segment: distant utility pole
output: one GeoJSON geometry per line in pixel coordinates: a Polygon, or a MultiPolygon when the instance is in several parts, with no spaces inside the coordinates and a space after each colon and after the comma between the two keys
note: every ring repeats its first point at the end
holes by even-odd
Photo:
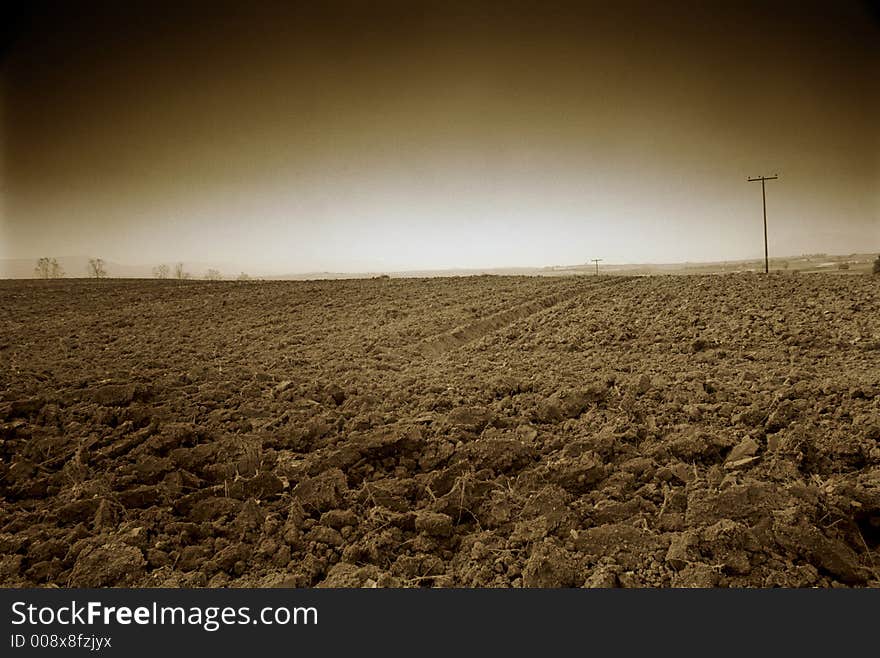
{"type": "Polygon", "coordinates": [[[602,261],[604,259],[591,259],[591,262],[594,262],[596,267],[596,277],[597,275],[598,277],[599,271],[598,263],[602,261]]]}
{"type": "Polygon", "coordinates": [[[764,228],[765,264],[765,274],[769,272],[769,264],[767,238],[767,223],[766,204],[765,181],[778,179],[778,175],[775,175],[771,177],[758,176],[760,177],[749,177],[747,182],[755,182],[760,181],[762,185],[763,216],[764,228]]]}

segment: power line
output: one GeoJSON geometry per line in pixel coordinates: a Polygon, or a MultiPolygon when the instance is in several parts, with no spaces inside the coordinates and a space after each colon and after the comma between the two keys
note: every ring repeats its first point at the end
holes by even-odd
{"type": "Polygon", "coordinates": [[[591,262],[594,262],[596,267],[596,276],[598,276],[599,272],[598,263],[602,261],[604,259],[591,259],[591,262]]]}
{"type": "Polygon", "coordinates": [[[762,184],[763,219],[764,232],[765,270],[765,274],[769,272],[768,244],[767,241],[767,223],[766,204],[765,181],[778,179],[778,175],[773,175],[775,176],[767,177],[761,176],[747,179],[748,182],[755,182],[760,181],[762,184]]]}

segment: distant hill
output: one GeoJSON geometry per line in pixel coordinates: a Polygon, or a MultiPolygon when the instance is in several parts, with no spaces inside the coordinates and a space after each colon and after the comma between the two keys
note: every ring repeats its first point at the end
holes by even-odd
{"type": "MultiPolygon", "coordinates": [[[[328,272],[295,273],[261,277],[266,279],[283,280],[369,278],[384,275],[396,278],[411,277],[476,276],[481,275],[542,276],[591,275],[596,271],[593,262],[573,265],[532,268],[479,268],[348,273],[328,272]]],[[[763,272],[764,259],[733,261],[637,264],[600,263],[599,274],[647,275],[652,274],[715,274],[752,271],[763,272]]],[[[833,271],[844,273],[869,272],[877,253],[841,255],[815,254],[770,259],[770,270],[808,272],[833,271]]]]}

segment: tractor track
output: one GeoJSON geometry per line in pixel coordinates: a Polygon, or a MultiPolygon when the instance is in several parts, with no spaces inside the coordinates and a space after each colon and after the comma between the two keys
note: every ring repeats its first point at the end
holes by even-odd
{"type": "Polygon", "coordinates": [[[588,300],[593,298],[598,291],[634,281],[632,277],[615,277],[594,283],[590,283],[588,288],[578,288],[545,296],[538,299],[526,302],[434,336],[423,341],[418,346],[418,351],[428,357],[437,357],[509,326],[515,322],[550,309],[560,304],[577,298],[589,293],[588,300]]]}

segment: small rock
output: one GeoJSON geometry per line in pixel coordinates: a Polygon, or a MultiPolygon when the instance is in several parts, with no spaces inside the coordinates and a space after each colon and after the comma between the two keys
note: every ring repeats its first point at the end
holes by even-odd
{"type": "Polygon", "coordinates": [[[236,499],[217,496],[212,496],[199,501],[192,505],[187,515],[188,519],[194,522],[199,523],[216,520],[224,516],[237,514],[242,507],[242,503],[236,499]]]}
{"type": "Polygon", "coordinates": [[[605,477],[606,470],[600,456],[594,451],[588,451],[574,458],[563,458],[551,465],[551,480],[571,493],[582,494],[592,489],[594,485],[605,477]]]}
{"type": "Polygon", "coordinates": [[[699,558],[697,546],[699,542],[699,538],[694,531],[688,531],[675,534],[672,539],[664,560],[675,570],[680,571],[699,558]]]}
{"type": "Polygon", "coordinates": [[[356,514],[350,510],[337,509],[326,512],[322,515],[320,520],[321,524],[328,526],[335,529],[340,529],[347,526],[356,526],[358,523],[358,518],[356,514]]]}
{"type": "Polygon", "coordinates": [[[248,532],[261,528],[265,520],[266,514],[264,510],[253,499],[249,499],[242,504],[239,512],[235,520],[234,525],[239,531],[248,532]]]}
{"type": "Polygon", "coordinates": [[[277,397],[286,391],[294,386],[293,382],[289,380],[284,380],[273,387],[272,390],[273,395],[277,397]]]}
{"type": "Polygon", "coordinates": [[[756,406],[753,406],[748,409],[737,414],[733,418],[733,422],[752,427],[756,427],[763,424],[767,416],[766,412],[762,409],[756,406]]]}
{"type": "Polygon", "coordinates": [[[154,486],[141,486],[130,490],[119,492],[117,498],[120,504],[127,509],[138,508],[136,509],[146,508],[162,504],[165,499],[164,491],[162,487],[154,486]]]}
{"type": "Polygon", "coordinates": [[[699,338],[692,341],[690,348],[693,353],[701,352],[709,347],[709,343],[705,339],[699,338]]]}
{"type": "Polygon", "coordinates": [[[730,452],[727,457],[726,462],[734,462],[755,455],[759,448],[758,443],[750,437],[746,437],[737,445],[730,452]]]}
{"type": "Polygon", "coordinates": [[[687,567],[675,574],[672,581],[672,586],[678,588],[714,588],[718,583],[719,577],[719,573],[708,565],[702,564],[696,564],[687,567]]]}
{"type": "Polygon", "coordinates": [[[80,552],[70,576],[70,586],[89,588],[114,586],[119,587],[133,586],[137,585],[143,573],[146,562],[140,550],[121,542],[113,542],[102,545],[87,547],[80,552]]]}
{"type": "Polygon", "coordinates": [[[118,536],[119,540],[128,545],[133,546],[142,550],[147,550],[149,542],[149,533],[144,527],[133,527],[118,536]]]}
{"type": "Polygon", "coordinates": [[[39,411],[45,405],[45,401],[38,397],[16,400],[9,405],[6,415],[7,418],[23,417],[32,415],[39,411]]]}
{"type": "Polygon", "coordinates": [[[600,566],[592,572],[583,585],[584,588],[589,588],[606,589],[619,587],[618,577],[615,572],[605,566],[600,566]]]}
{"type": "Polygon", "coordinates": [[[550,540],[546,540],[534,549],[528,560],[523,573],[523,582],[525,587],[536,588],[552,588],[573,587],[578,581],[578,572],[577,565],[568,552],[550,540]]]}
{"type": "Polygon", "coordinates": [[[705,462],[714,460],[718,452],[718,446],[715,445],[708,435],[694,431],[689,431],[683,434],[669,437],[666,447],[669,453],[686,462],[702,461],[705,462]]]}
{"type": "Polygon", "coordinates": [[[249,559],[250,552],[246,545],[240,544],[234,544],[223,548],[215,555],[211,561],[218,569],[228,573],[232,573],[236,564],[240,561],[249,559]]]}
{"type": "Polygon", "coordinates": [[[274,496],[282,492],[284,488],[283,483],[280,478],[269,472],[261,472],[250,478],[241,478],[234,481],[228,486],[228,495],[239,500],[244,500],[249,498],[264,499],[274,496]]]}
{"type": "Polygon", "coordinates": [[[28,559],[34,563],[49,560],[53,558],[64,558],[68,550],[67,543],[57,539],[49,539],[44,541],[34,543],[28,551],[28,559]]]}
{"type": "Polygon", "coordinates": [[[36,473],[36,466],[30,460],[19,460],[11,464],[7,470],[4,480],[11,485],[27,483],[36,473]]]}
{"type": "Polygon", "coordinates": [[[331,546],[340,546],[344,544],[344,540],[339,531],[327,526],[317,525],[309,531],[306,536],[306,540],[324,544],[331,546]]]}
{"type": "Polygon", "coordinates": [[[650,391],[652,387],[652,379],[648,374],[644,374],[640,376],[640,377],[634,388],[637,395],[643,395],[650,391]]]}
{"type": "Polygon", "coordinates": [[[779,450],[782,446],[784,437],[778,433],[767,435],[767,450],[770,452],[775,452],[779,450]]]}
{"type": "Polygon", "coordinates": [[[348,489],[346,477],[342,470],[338,468],[332,468],[314,477],[307,478],[300,482],[293,490],[293,496],[299,500],[304,508],[323,512],[340,507],[343,495],[348,489]]]}
{"type": "Polygon", "coordinates": [[[181,552],[175,568],[185,572],[192,571],[201,567],[203,563],[207,561],[211,556],[212,552],[208,547],[198,545],[194,546],[187,546],[181,552]]]}
{"type": "Polygon", "coordinates": [[[123,406],[127,405],[134,399],[136,392],[136,386],[133,384],[108,384],[91,391],[90,396],[91,401],[104,406],[123,406]]]}
{"type": "Polygon", "coordinates": [[[359,566],[345,562],[340,562],[332,566],[325,578],[316,586],[319,588],[350,588],[375,587],[379,576],[378,568],[374,565],[359,566]]]}
{"type": "Polygon", "coordinates": [[[522,442],[526,444],[533,444],[538,435],[538,433],[536,429],[530,425],[520,425],[516,428],[515,433],[522,442]]]}
{"type": "Polygon", "coordinates": [[[672,475],[684,484],[688,484],[696,478],[695,468],[691,465],[681,462],[679,462],[669,467],[672,475]]]}
{"type": "Polygon", "coordinates": [[[460,407],[449,412],[447,419],[452,426],[478,433],[487,427],[494,419],[494,413],[490,410],[484,407],[476,406],[460,407]]]}
{"type": "Polygon", "coordinates": [[[147,551],[146,557],[148,565],[153,569],[157,569],[171,564],[170,558],[166,552],[162,550],[154,548],[152,548],[147,551]]]}
{"type": "Polygon", "coordinates": [[[797,417],[797,410],[793,402],[784,399],[779,405],[768,417],[765,426],[768,432],[775,432],[785,428],[793,422],[797,417]]]}
{"type": "Polygon", "coordinates": [[[548,424],[559,423],[564,419],[564,415],[558,401],[550,399],[540,403],[532,416],[536,422],[548,424]]]}
{"type": "Polygon", "coordinates": [[[75,501],[62,506],[57,512],[60,523],[69,524],[92,520],[101,502],[98,498],[75,501]]]}
{"type": "Polygon", "coordinates": [[[9,580],[19,576],[21,572],[24,560],[24,557],[20,555],[3,555],[0,559],[0,582],[8,583],[9,580]]]}
{"type": "Polygon", "coordinates": [[[337,385],[333,384],[326,389],[326,393],[330,396],[334,403],[338,406],[343,404],[346,398],[345,392],[337,385]]]}
{"type": "Polygon", "coordinates": [[[54,559],[34,563],[28,570],[26,574],[28,578],[39,583],[50,582],[58,578],[58,577],[64,569],[64,565],[59,558],[52,558],[54,559]]]}
{"type": "Polygon", "coordinates": [[[416,530],[435,536],[450,536],[453,532],[453,522],[450,516],[442,513],[426,511],[420,511],[416,513],[415,522],[415,526],[416,530]]]}

